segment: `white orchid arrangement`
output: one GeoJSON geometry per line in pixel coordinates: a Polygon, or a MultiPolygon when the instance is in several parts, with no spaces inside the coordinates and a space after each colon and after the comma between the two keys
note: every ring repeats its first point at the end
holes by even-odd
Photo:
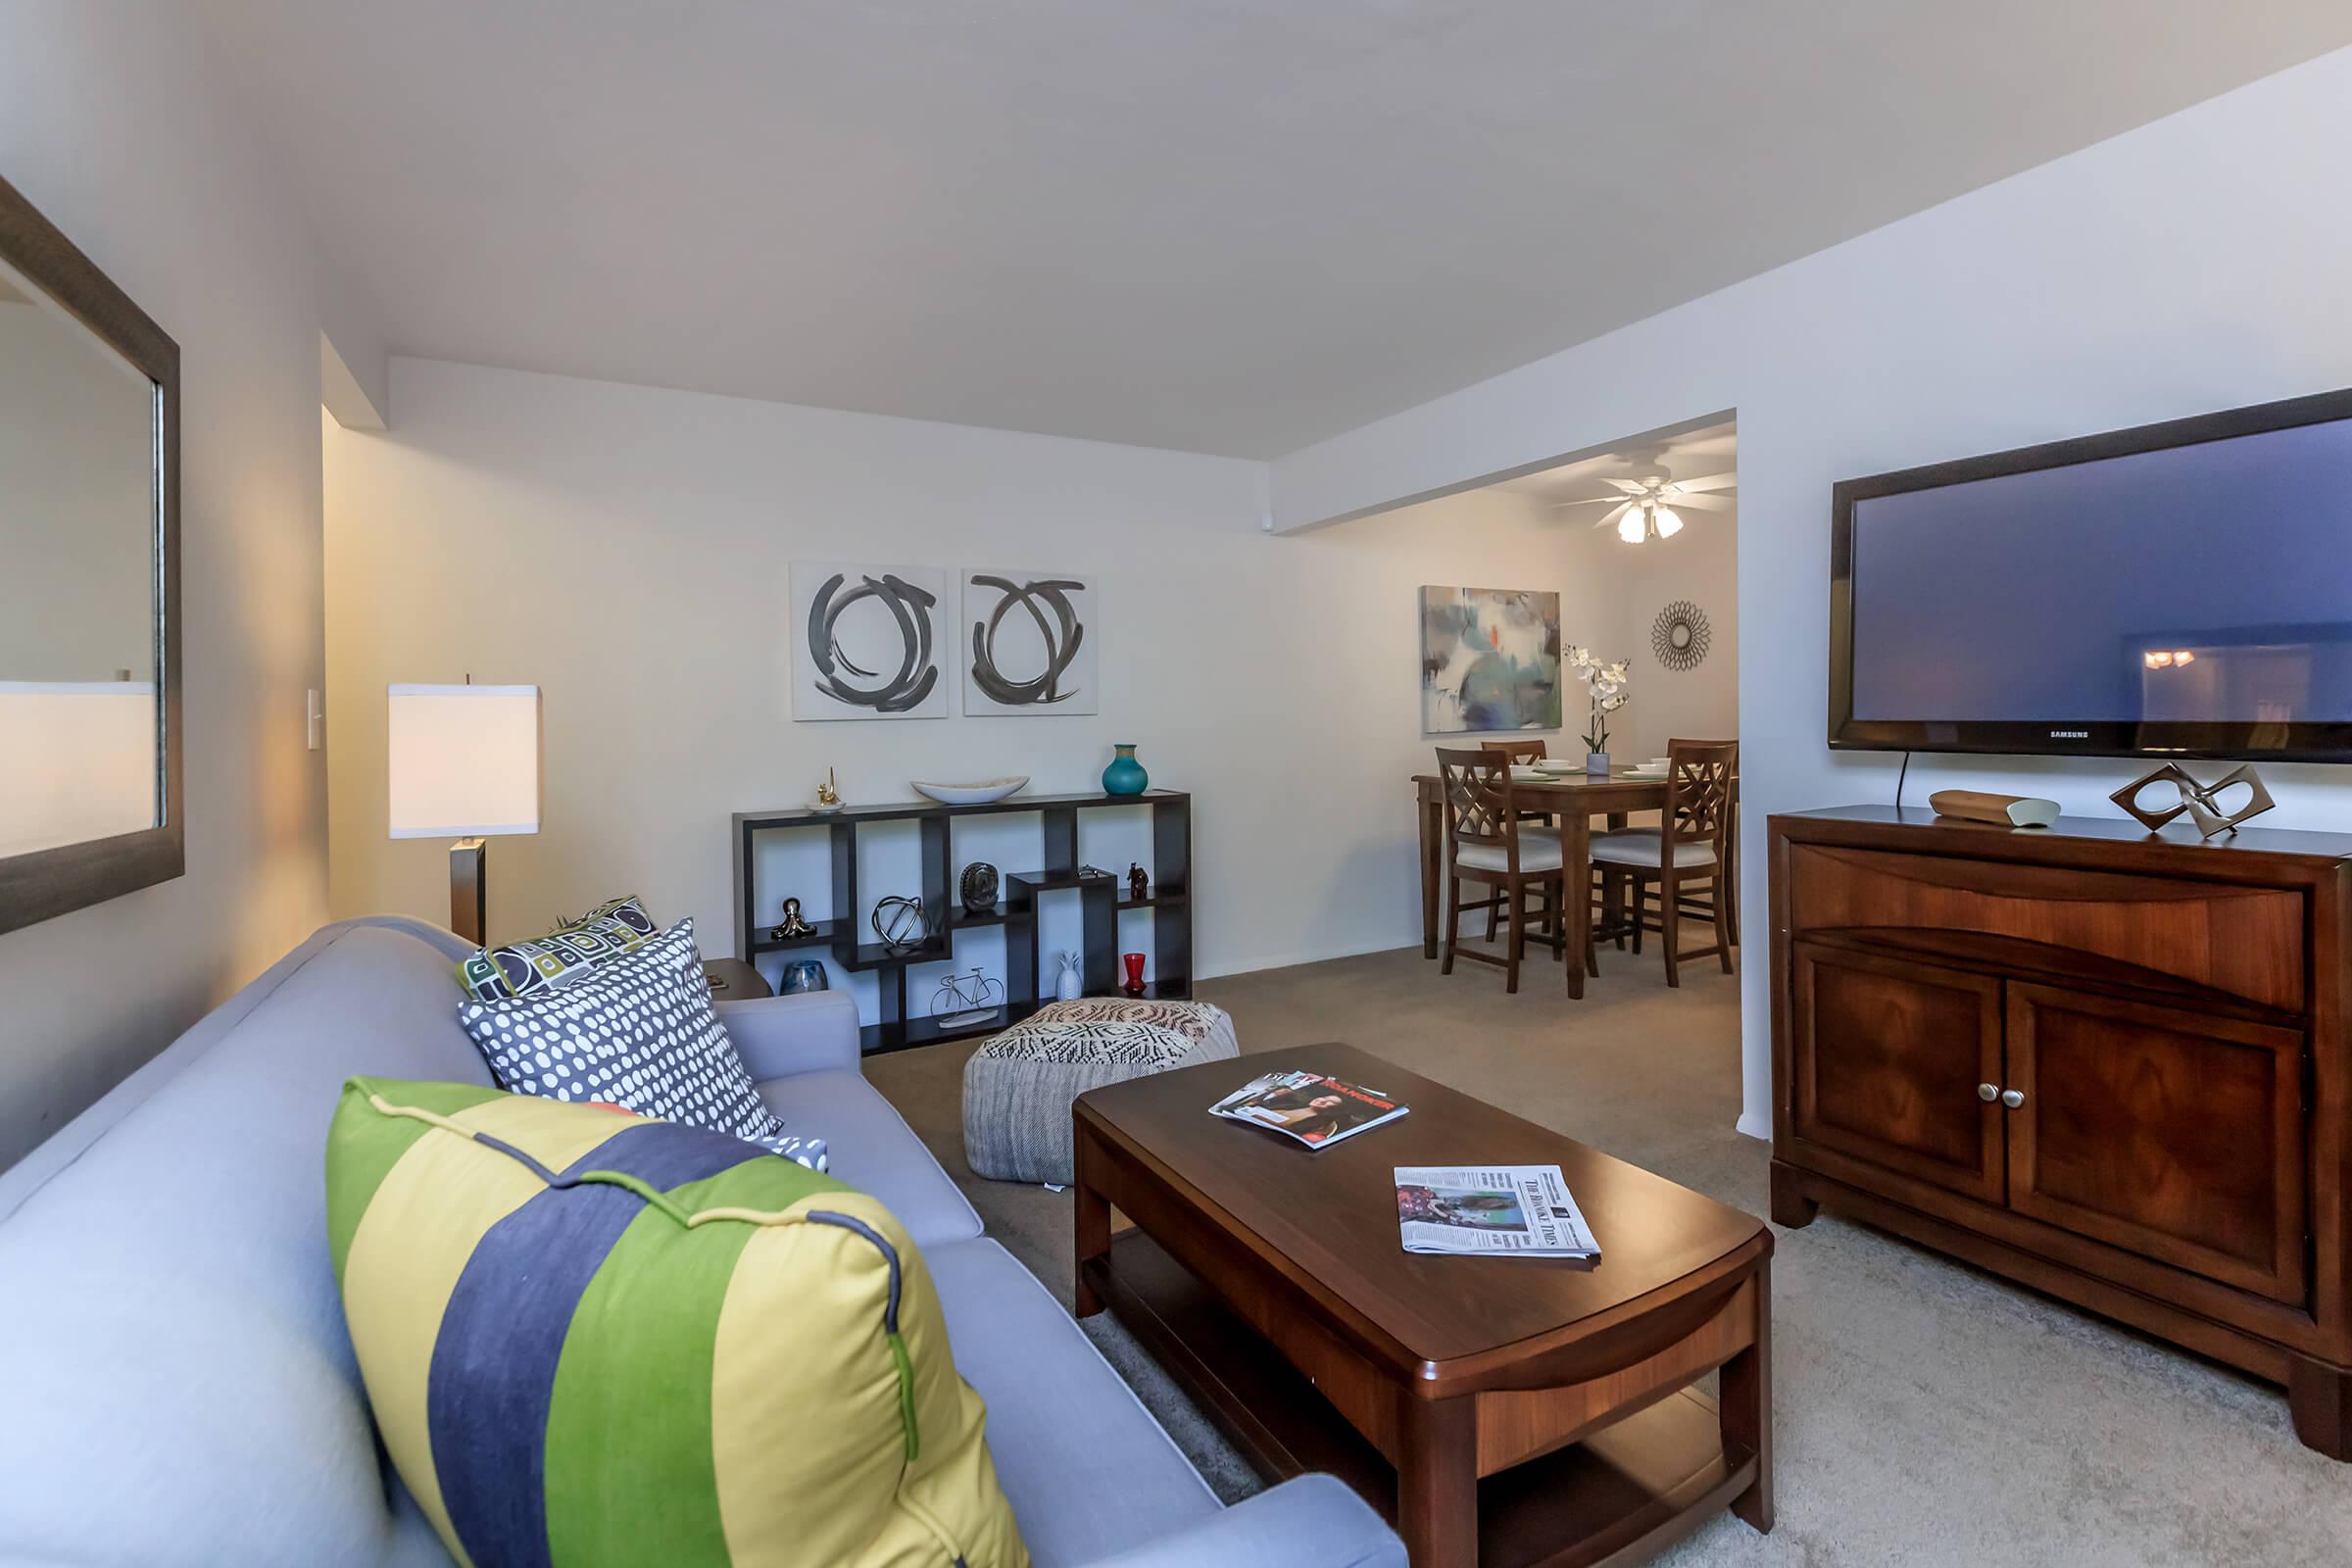
{"type": "Polygon", "coordinates": [[[1590,729],[1582,738],[1590,753],[1605,754],[1607,750],[1607,716],[1621,710],[1630,700],[1630,661],[1602,662],[1585,647],[1571,646],[1565,650],[1566,662],[1589,689],[1590,729]]]}

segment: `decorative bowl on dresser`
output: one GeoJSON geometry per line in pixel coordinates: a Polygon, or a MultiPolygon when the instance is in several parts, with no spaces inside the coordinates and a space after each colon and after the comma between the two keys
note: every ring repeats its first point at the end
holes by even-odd
{"type": "Polygon", "coordinates": [[[1769,825],[1775,1102],[1772,1218],[1798,1227],[1830,1207],[2286,1386],[2294,1431],[2307,1446],[2352,1460],[2352,1044],[2344,1011],[2352,954],[2352,835],[2253,829],[2208,843],[2181,829],[2150,834],[2132,822],[2063,817],[2050,829],[2012,829],[1875,807],[1772,816],[1769,825]]]}

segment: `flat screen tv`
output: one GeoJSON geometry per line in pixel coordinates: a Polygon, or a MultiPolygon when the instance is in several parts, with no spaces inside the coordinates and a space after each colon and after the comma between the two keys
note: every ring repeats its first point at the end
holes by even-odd
{"type": "Polygon", "coordinates": [[[2021,754],[2150,755],[2352,760],[2352,390],[2310,397],[1841,482],[1835,486],[1829,739],[1834,748],[2021,754]]]}

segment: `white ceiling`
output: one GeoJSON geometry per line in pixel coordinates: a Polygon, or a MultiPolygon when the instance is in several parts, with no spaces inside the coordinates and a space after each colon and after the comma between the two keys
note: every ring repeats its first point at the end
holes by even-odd
{"type": "Polygon", "coordinates": [[[2184,5],[2127,0],[202,0],[231,70],[335,256],[378,307],[395,352],[916,416],[1255,457],[1274,456],[1600,333],[2351,41],[2352,8],[2337,0],[2184,5]]]}

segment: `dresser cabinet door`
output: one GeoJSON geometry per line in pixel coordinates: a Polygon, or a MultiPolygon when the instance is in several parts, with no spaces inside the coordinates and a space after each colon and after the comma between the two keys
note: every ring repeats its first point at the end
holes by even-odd
{"type": "Polygon", "coordinates": [[[1999,980],[1890,957],[1800,942],[1794,947],[1791,1131],[1801,1140],[1990,1202],[2004,1199],[2002,1105],[1980,1097],[1980,1086],[2000,1084],[2002,1015],[1999,980]]]}
{"type": "Polygon", "coordinates": [[[2007,999],[2007,1088],[2023,1097],[2008,1115],[2009,1203],[2015,1211],[2280,1300],[2301,1304],[2306,1295],[2306,1226],[2302,1034],[2298,1031],[2012,983],[2007,999]]]}

